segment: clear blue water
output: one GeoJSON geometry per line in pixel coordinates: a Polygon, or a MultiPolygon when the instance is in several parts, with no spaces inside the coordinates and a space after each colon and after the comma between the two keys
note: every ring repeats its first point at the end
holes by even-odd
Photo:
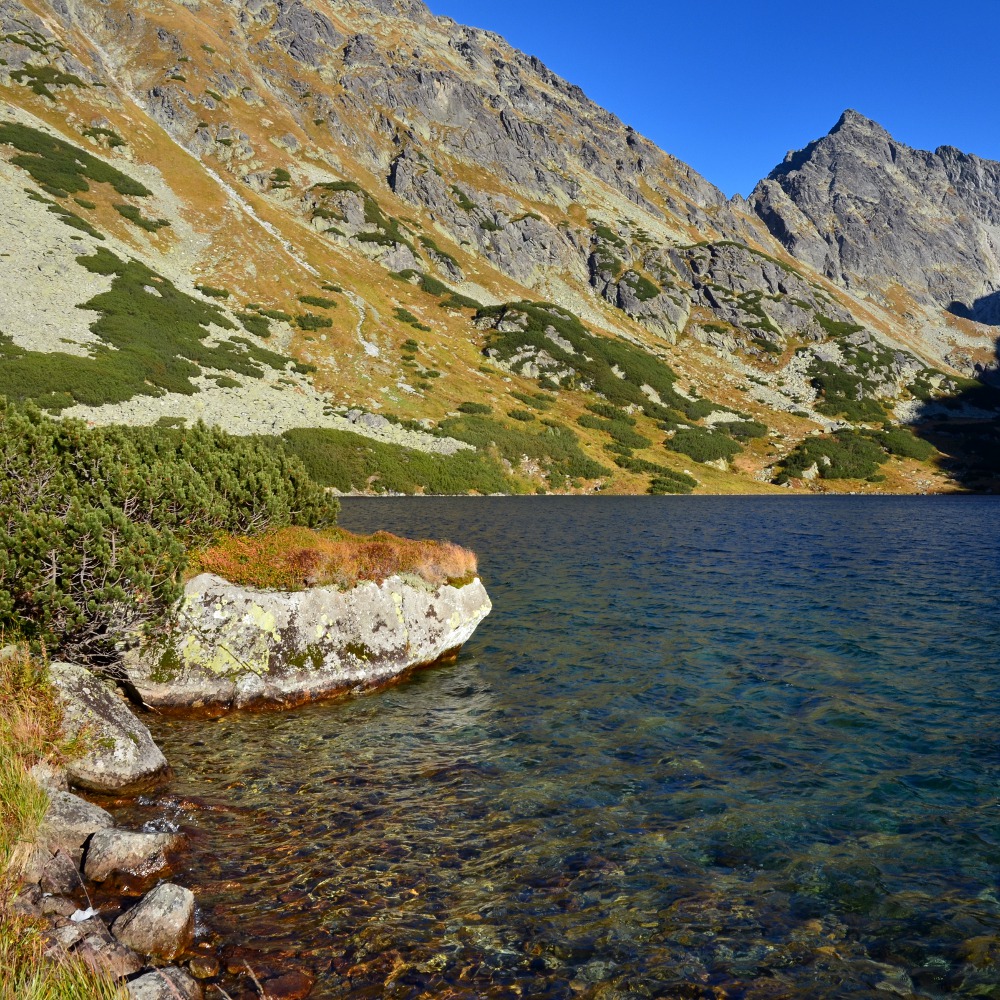
{"type": "Polygon", "coordinates": [[[239,941],[265,962],[299,964],[318,977],[314,997],[745,997],[1000,996],[1000,557],[1000,500],[989,498],[615,498],[347,499],[343,526],[453,539],[475,548],[495,609],[454,666],[434,669],[382,694],[280,714],[155,723],[154,732],[178,772],[170,788],[130,817],[176,819],[193,837],[185,878],[198,889],[202,933],[212,945],[239,941]]]}

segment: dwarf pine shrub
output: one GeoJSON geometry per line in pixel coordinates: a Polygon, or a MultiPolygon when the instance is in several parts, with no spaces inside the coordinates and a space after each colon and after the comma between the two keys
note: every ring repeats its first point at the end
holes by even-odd
{"type": "Polygon", "coordinates": [[[254,533],[291,524],[323,526],[334,522],[339,505],[317,486],[297,459],[258,440],[237,438],[203,425],[179,431],[156,428],[88,428],[80,421],[54,421],[30,406],[20,410],[0,397],[0,569],[0,629],[19,635],[54,652],[96,664],[113,662],[118,644],[132,631],[160,617],[180,595],[188,546],[208,544],[218,532],[254,533]]]}

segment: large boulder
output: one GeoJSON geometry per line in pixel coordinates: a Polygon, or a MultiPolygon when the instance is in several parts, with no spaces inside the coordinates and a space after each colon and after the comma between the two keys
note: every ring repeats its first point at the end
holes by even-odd
{"type": "Polygon", "coordinates": [[[80,665],[57,662],[50,665],[50,676],[63,706],[65,731],[70,737],[87,727],[90,749],[84,756],[69,763],[66,768],[70,781],[79,787],[100,792],[119,792],[143,787],[168,770],[167,761],[152,739],[148,730],[110,686],[80,665]]]}
{"type": "Polygon", "coordinates": [[[189,582],[171,634],[158,646],[149,646],[126,655],[126,667],[131,681],[148,705],[171,709],[221,709],[294,704],[385,684],[412,670],[454,657],[493,607],[479,578],[462,587],[443,585],[435,587],[415,579],[395,576],[382,583],[363,582],[344,592],[330,585],[297,592],[266,591],[232,585],[218,576],[202,574],[189,582]]]}
{"type": "Polygon", "coordinates": [[[162,883],[145,895],[136,906],[116,919],[112,927],[113,936],[122,944],[141,954],[167,960],[173,959],[184,952],[193,940],[195,907],[193,893],[189,890],[170,883],[162,883]]]}

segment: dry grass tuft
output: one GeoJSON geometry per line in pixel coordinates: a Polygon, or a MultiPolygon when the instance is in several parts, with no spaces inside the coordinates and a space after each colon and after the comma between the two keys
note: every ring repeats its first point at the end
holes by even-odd
{"type": "Polygon", "coordinates": [[[191,565],[194,572],[211,572],[237,585],[291,591],[322,585],[351,586],[360,581],[382,581],[394,575],[414,575],[433,585],[448,584],[460,586],[472,581],[478,572],[475,553],[449,542],[408,540],[385,532],[363,537],[337,528],[321,532],[291,526],[254,538],[226,536],[213,546],[194,554],[191,565]]]}

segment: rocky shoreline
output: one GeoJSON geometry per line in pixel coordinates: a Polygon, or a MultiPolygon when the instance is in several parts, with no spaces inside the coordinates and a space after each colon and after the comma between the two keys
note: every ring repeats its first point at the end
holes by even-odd
{"type": "Polygon", "coordinates": [[[179,870],[186,839],[182,833],[120,829],[109,812],[71,792],[71,788],[121,800],[162,785],[170,776],[170,766],[123,691],[173,710],[222,712],[234,708],[280,707],[393,684],[417,669],[454,656],[492,607],[479,578],[464,586],[431,588],[397,578],[359,585],[335,596],[335,587],[293,594],[242,590],[214,577],[200,577],[190,586],[183,606],[189,623],[175,635],[174,677],[165,679],[158,660],[130,657],[122,686],[73,663],[51,663],[50,676],[62,706],[66,735],[84,734],[89,750],[60,770],[38,764],[31,775],[49,794],[49,806],[36,842],[28,847],[19,891],[10,909],[46,924],[47,957],[73,956],[123,982],[132,1000],[204,1000],[204,984],[227,972],[249,974],[258,995],[275,1000],[303,1000],[315,985],[308,973],[287,967],[255,970],[239,958],[237,945],[227,959],[210,940],[195,941],[196,893],[169,880],[179,870]],[[307,663],[291,670],[298,646],[312,649],[307,663]],[[301,609],[312,601],[312,624],[308,628],[301,609]],[[330,616],[331,604],[356,613],[330,616]],[[228,669],[208,670],[223,657],[228,669]],[[188,640],[196,633],[198,657],[188,640]]]}

